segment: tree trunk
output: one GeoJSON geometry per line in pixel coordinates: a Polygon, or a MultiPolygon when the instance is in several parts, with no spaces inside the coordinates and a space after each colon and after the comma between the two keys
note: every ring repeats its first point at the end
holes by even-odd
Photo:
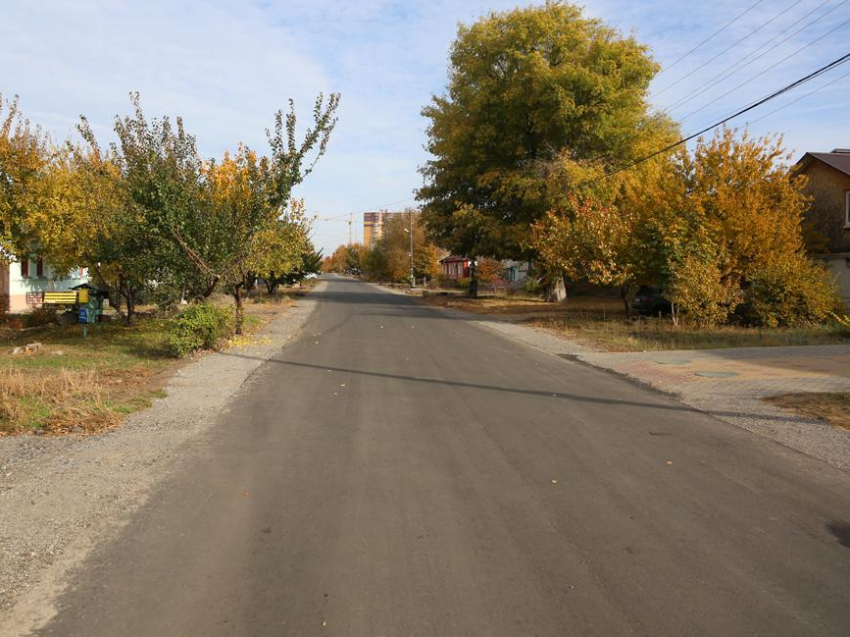
{"type": "Polygon", "coordinates": [[[471,298],[478,298],[478,281],[476,267],[474,258],[470,262],[470,273],[469,296],[471,298]]]}
{"type": "Polygon", "coordinates": [[[629,302],[628,297],[631,287],[631,283],[626,283],[620,286],[620,292],[621,300],[623,301],[625,313],[627,318],[631,318],[631,306],[629,302]]]}
{"type": "Polygon", "coordinates": [[[125,297],[124,295],[127,310],[125,317],[125,322],[127,326],[131,326],[135,324],[136,320],[134,290],[133,286],[126,284],[125,287],[125,297]]]}
{"type": "Polygon", "coordinates": [[[244,308],[242,300],[241,285],[238,285],[233,287],[232,295],[235,301],[236,308],[235,313],[235,333],[239,335],[243,334],[244,316],[244,308]]]}
{"type": "Polygon", "coordinates": [[[565,302],[568,297],[565,276],[561,272],[554,280],[550,282],[547,293],[547,302],[565,302]]]}
{"type": "Polygon", "coordinates": [[[215,276],[205,291],[203,292],[202,296],[205,300],[210,297],[217,287],[220,280],[220,276],[215,276]]]}

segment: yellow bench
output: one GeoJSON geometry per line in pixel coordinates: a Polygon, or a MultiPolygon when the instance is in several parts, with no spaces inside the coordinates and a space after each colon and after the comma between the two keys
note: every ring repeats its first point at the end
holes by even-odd
{"type": "Polygon", "coordinates": [[[44,292],[43,305],[69,305],[84,304],[88,302],[88,290],[84,289],[79,291],[72,290],[68,291],[50,292],[44,292]]]}

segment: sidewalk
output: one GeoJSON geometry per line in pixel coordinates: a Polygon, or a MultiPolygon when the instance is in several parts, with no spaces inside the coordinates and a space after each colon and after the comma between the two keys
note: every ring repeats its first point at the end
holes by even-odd
{"type": "Polygon", "coordinates": [[[763,397],[802,392],[850,392],[850,345],[828,345],[822,346],[777,347],[625,353],[583,353],[575,355],[575,359],[648,385],[658,390],[675,395],[687,404],[752,432],[769,437],[787,446],[816,457],[845,470],[850,470],[850,432],[796,414],[763,402],[763,397]]]}

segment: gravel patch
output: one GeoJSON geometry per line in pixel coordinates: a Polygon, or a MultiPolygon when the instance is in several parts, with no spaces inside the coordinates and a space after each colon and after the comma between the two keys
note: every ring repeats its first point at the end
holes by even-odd
{"type": "MultiPolygon", "coordinates": [[[[32,627],[43,622],[49,610],[43,601],[56,596],[69,569],[80,563],[96,544],[113,535],[126,523],[181,455],[181,450],[215,423],[225,404],[240,390],[256,369],[292,340],[314,310],[318,301],[307,296],[269,323],[253,344],[207,355],[180,369],[166,386],[167,397],[155,401],[151,408],[130,416],[122,428],[101,435],[52,437],[28,436],[0,438],[0,623],[5,629],[14,627],[24,634],[32,627]]],[[[319,291],[327,284],[320,282],[315,290],[319,291]]]]}
{"type": "Polygon", "coordinates": [[[850,345],[826,345],[822,346],[771,347],[624,353],[588,353],[577,356],[577,360],[623,376],[679,398],[682,402],[739,427],[768,438],[846,471],[850,471],[850,431],[829,424],[765,402],[762,398],[792,393],[850,392],[850,345]]]}

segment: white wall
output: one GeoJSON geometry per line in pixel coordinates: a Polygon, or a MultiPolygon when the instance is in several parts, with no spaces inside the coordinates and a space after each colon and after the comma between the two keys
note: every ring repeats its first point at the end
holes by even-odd
{"type": "Polygon", "coordinates": [[[37,273],[37,258],[29,258],[29,276],[25,277],[22,274],[22,267],[20,262],[14,261],[8,266],[9,276],[9,311],[14,312],[27,311],[40,304],[41,294],[46,291],[58,291],[67,290],[88,281],[88,274],[85,270],[75,269],[65,276],[59,276],[50,265],[44,262],[42,275],[39,277],[37,273]]]}

